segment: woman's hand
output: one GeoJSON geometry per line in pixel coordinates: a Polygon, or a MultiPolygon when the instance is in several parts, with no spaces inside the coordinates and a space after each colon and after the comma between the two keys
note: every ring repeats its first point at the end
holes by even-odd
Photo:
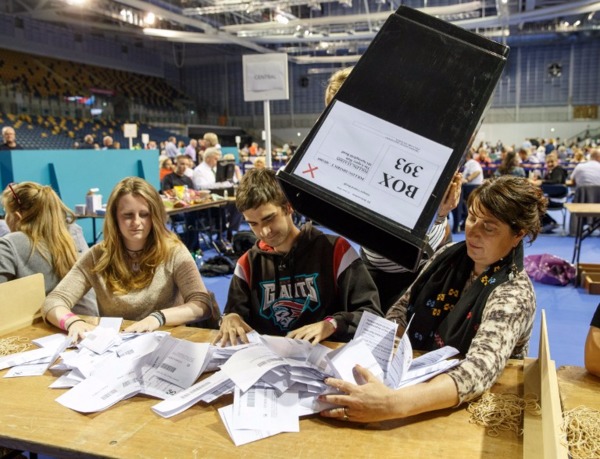
{"type": "Polygon", "coordinates": [[[456,208],[459,202],[462,188],[462,175],[460,172],[456,172],[447,189],[441,204],[438,210],[438,216],[443,217],[447,216],[452,210],[456,208]]]}
{"type": "Polygon", "coordinates": [[[72,342],[76,343],[85,338],[87,332],[92,331],[96,326],[88,323],[81,319],[76,319],[67,325],[67,329],[68,337],[71,338],[72,342]]]}
{"type": "Polygon", "coordinates": [[[139,321],[134,323],[128,327],[123,331],[126,333],[137,333],[150,332],[155,330],[159,328],[160,326],[159,320],[155,316],[150,315],[145,318],[139,321]]]}
{"type": "Polygon", "coordinates": [[[332,404],[339,405],[339,407],[325,410],[320,413],[324,417],[336,418],[341,420],[359,422],[372,422],[386,420],[401,417],[397,403],[397,392],[387,387],[370,372],[357,364],[353,369],[356,382],[365,382],[359,386],[339,379],[331,378],[326,379],[325,383],[334,388],[339,390],[345,394],[320,395],[319,400],[332,404]]]}
{"type": "Polygon", "coordinates": [[[328,321],[322,321],[307,325],[292,331],[287,334],[287,338],[301,339],[309,341],[314,345],[315,345],[332,335],[335,331],[334,325],[328,321]]]}
{"type": "Polygon", "coordinates": [[[242,343],[249,343],[246,333],[252,331],[252,328],[236,313],[230,313],[222,316],[221,321],[220,329],[218,334],[212,343],[214,345],[218,343],[223,347],[229,342],[232,346],[238,344],[238,339],[242,343]]]}

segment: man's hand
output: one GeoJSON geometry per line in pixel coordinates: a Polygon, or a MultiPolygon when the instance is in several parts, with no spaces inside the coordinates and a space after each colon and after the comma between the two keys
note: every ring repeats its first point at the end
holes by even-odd
{"type": "Polygon", "coordinates": [[[301,339],[309,341],[314,345],[315,345],[332,335],[335,331],[334,325],[328,321],[321,321],[319,322],[313,323],[292,331],[287,334],[288,339],[289,338],[301,339]]]}

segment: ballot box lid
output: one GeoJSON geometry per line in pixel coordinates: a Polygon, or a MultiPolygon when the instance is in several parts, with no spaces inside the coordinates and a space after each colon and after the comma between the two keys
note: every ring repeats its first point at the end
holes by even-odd
{"type": "Polygon", "coordinates": [[[508,47],[413,9],[403,6],[391,14],[335,96],[333,101],[323,112],[284,170],[279,171],[278,178],[293,207],[301,213],[358,243],[412,270],[416,270],[424,254],[432,253],[427,234],[446,190],[480,124],[507,59],[508,47]]]}

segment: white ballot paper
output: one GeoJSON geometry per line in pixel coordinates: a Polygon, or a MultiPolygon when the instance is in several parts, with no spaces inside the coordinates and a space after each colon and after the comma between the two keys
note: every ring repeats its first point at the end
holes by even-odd
{"type": "Polygon", "coordinates": [[[6,373],[4,377],[40,376],[55,362],[59,355],[61,353],[71,344],[72,340],[68,336],[62,335],[62,341],[56,340],[47,343],[47,347],[43,348],[52,351],[52,353],[49,358],[42,358],[43,362],[32,364],[32,363],[15,366],[6,373]]]}
{"type": "Polygon", "coordinates": [[[233,414],[230,426],[232,430],[248,429],[253,430],[259,424],[262,430],[286,432],[299,432],[299,419],[297,406],[298,402],[298,392],[286,392],[280,395],[272,388],[261,384],[256,384],[244,393],[236,386],[234,392],[233,414]]]}
{"type": "Polygon", "coordinates": [[[408,333],[405,332],[399,342],[398,347],[390,365],[385,382],[388,387],[397,388],[404,377],[407,373],[412,363],[413,352],[408,333]]]}
{"type": "Polygon", "coordinates": [[[42,348],[18,353],[10,355],[0,358],[0,371],[17,365],[20,365],[37,360],[51,357],[54,353],[54,349],[50,347],[42,348]]]}
{"type": "Polygon", "coordinates": [[[209,377],[153,406],[152,410],[159,415],[165,418],[171,417],[184,411],[200,401],[209,394],[215,395],[216,394],[221,395],[225,389],[229,390],[233,388],[233,383],[222,371],[218,371],[209,377]]]}
{"type": "Polygon", "coordinates": [[[222,371],[244,392],[246,391],[261,378],[262,375],[276,367],[287,364],[286,360],[276,354],[263,344],[258,344],[243,349],[234,354],[225,364],[221,366],[222,371]]]}
{"type": "Polygon", "coordinates": [[[233,417],[233,404],[232,404],[218,410],[220,416],[227,430],[235,445],[240,446],[255,441],[279,434],[283,431],[278,429],[270,431],[266,430],[258,429],[253,430],[249,429],[244,429],[236,430],[231,428],[231,424],[233,417]]]}
{"type": "Polygon", "coordinates": [[[81,341],[80,346],[88,349],[98,354],[101,354],[105,352],[114,345],[118,345],[122,342],[118,332],[113,328],[104,328],[98,325],[95,329],[88,333],[85,338],[81,341]]]}
{"type": "Polygon", "coordinates": [[[329,353],[326,358],[328,359],[330,365],[333,369],[337,378],[354,384],[359,383],[354,376],[353,368],[358,364],[370,371],[378,380],[383,381],[383,370],[380,366],[367,345],[359,338],[355,338],[344,346],[329,353]]]}
{"type": "Polygon", "coordinates": [[[398,326],[393,322],[369,312],[364,311],[356,331],[354,339],[361,338],[371,351],[384,373],[385,378],[393,356],[394,346],[394,342],[398,326]]]}
{"type": "Polygon", "coordinates": [[[99,377],[88,378],[57,398],[56,401],[66,407],[79,412],[88,413],[102,411],[108,408],[118,402],[134,395],[140,391],[141,387],[137,379],[136,371],[131,372],[115,377],[111,374],[99,377]]]}

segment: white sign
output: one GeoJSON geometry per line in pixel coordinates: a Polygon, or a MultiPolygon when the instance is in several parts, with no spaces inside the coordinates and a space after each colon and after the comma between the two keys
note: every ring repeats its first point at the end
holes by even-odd
{"type": "Polygon", "coordinates": [[[326,119],[295,169],[294,174],[374,212],[413,230],[442,172],[452,153],[452,149],[357,109],[340,101],[336,101],[326,119]]]}
{"type": "Polygon", "coordinates": [[[244,97],[245,101],[260,101],[289,99],[288,70],[287,54],[283,53],[275,53],[271,54],[243,55],[243,69],[244,97]]]}
{"type": "Polygon", "coordinates": [[[138,136],[137,131],[137,125],[132,123],[128,123],[123,125],[124,137],[127,138],[135,138],[138,136]]]}

